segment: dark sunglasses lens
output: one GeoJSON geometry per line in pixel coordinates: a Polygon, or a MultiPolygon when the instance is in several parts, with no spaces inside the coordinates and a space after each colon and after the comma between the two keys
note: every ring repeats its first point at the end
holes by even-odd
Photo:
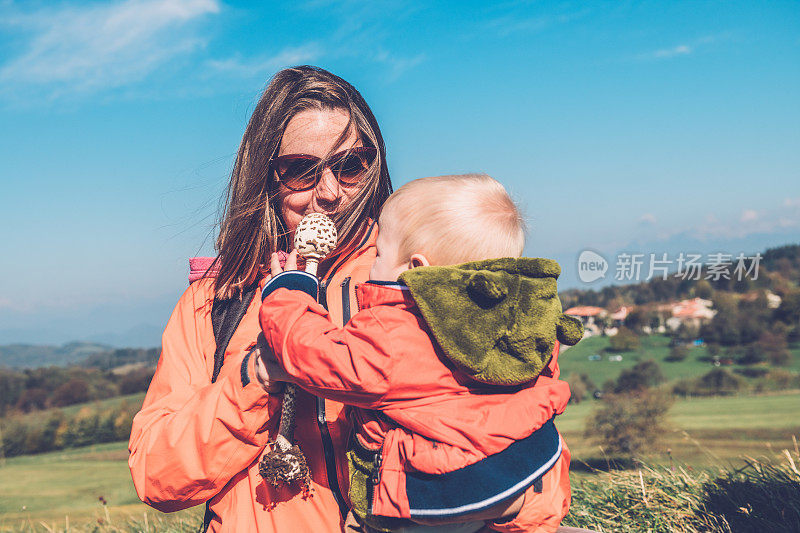
{"type": "Polygon", "coordinates": [[[293,158],[287,159],[277,160],[276,171],[280,179],[288,188],[298,190],[311,188],[315,185],[317,165],[319,161],[305,158],[293,158]]]}
{"type": "Polygon", "coordinates": [[[367,152],[353,152],[343,157],[331,164],[331,170],[337,175],[339,180],[347,184],[355,184],[360,181],[365,171],[367,170],[374,159],[374,154],[367,152]]]}

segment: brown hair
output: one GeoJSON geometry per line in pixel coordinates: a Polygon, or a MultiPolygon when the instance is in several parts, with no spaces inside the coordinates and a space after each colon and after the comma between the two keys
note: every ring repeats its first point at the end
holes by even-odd
{"type": "Polygon", "coordinates": [[[389,228],[398,239],[398,259],[406,261],[415,253],[423,253],[431,264],[440,266],[501,257],[521,257],[525,240],[525,222],[518,208],[505,189],[498,181],[485,174],[466,174],[422,178],[407,183],[394,192],[386,202],[380,217],[380,225],[389,228]]]}
{"type": "Polygon", "coordinates": [[[381,206],[393,190],[386,163],[384,142],[375,117],[360,93],[348,82],[323,69],[310,66],[298,66],[280,71],[272,79],[256,105],[242,139],[228,185],[216,247],[218,254],[216,262],[219,267],[215,288],[217,297],[227,298],[240,294],[243,287],[257,280],[260,264],[268,264],[271,253],[280,250],[289,251],[288,234],[280,213],[278,186],[270,171],[270,159],[277,154],[288,122],[299,112],[317,109],[342,110],[348,114],[349,121],[330,154],[354,131],[364,145],[377,148],[378,155],[365,173],[363,186],[352,201],[334,217],[342,248],[351,244],[365,228],[368,218],[377,219],[381,206]]]}

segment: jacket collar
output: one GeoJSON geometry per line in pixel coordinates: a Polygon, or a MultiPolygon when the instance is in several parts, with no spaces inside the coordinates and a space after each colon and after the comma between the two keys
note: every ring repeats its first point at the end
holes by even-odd
{"type": "Polygon", "coordinates": [[[357,286],[357,297],[360,310],[380,305],[403,305],[408,307],[415,306],[414,301],[408,288],[404,283],[400,282],[372,281],[368,281],[357,286]]]}

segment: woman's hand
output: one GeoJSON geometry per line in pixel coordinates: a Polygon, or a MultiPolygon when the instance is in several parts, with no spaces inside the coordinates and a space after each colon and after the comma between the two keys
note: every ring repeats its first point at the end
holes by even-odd
{"type": "Polygon", "coordinates": [[[282,392],[284,382],[289,382],[290,378],[283,368],[279,366],[266,342],[262,332],[258,337],[256,346],[253,349],[253,354],[256,358],[256,376],[259,382],[266,392],[272,394],[276,394],[282,392]]]}
{"type": "MultiPolygon", "coordinates": [[[[283,383],[290,381],[289,376],[278,364],[266,342],[264,335],[262,333],[258,336],[256,345],[253,349],[253,354],[256,358],[256,375],[259,382],[266,391],[271,394],[276,394],[282,392],[283,388],[283,383]]],[[[287,270],[297,270],[297,259],[298,253],[295,248],[286,258],[285,264],[281,267],[281,255],[276,252],[271,254],[270,263],[271,276],[275,276],[287,270]]]]}

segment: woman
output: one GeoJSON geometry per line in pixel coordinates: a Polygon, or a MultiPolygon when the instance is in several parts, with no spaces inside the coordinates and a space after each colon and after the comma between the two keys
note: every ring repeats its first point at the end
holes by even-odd
{"type": "Polygon", "coordinates": [[[218,273],[193,283],[180,299],[164,331],[162,356],[140,413],[135,418],[131,434],[129,463],[137,493],[142,500],[163,512],[176,511],[209,501],[209,531],[338,532],[346,505],[341,495],[347,488],[347,466],[343,460],[349,428],[341,405],[298,392],[296,440],[308,459],[313,489],[309,498],[293,487],[272,488],[258,474],[258,461],[275,432],[282,399],[259,357],[245,357],[260,332],[257,319],[260,297],[253,298],[227,346],[223,364],[213,384],[215,341],[211,313],[215,301],[239,297],[256,283],[263,285],[273,250],[289,251],[298,221],[309,212],[322,212],[335,219],[341,244],[319,268],[327,307],[338,322],[344,323],[355,306],[354,285],[366,280],[375,255],[373,221],[391,190],[383,140],[375,118],[360,94],[348,82],[321,69],[301,66],[278,72],[264,92],[245,131],[233,170],[218,240],[218,273]]]}
{"type": "MultiPolygon", "coordinates": [[[[291,485],[275,489],[260,477],[257,466],[267,444],[276,435],[281,404],[281,376],[273,366],[268,371],[256,349],[260,298],[254,297],[243,309],[243,314],[224,351],[216,354],[215,328],[221,339],[219,323],[226,323],[223,304],[260,291],[270,273],[282,270],[279,264],[269,264],[274,251],[289,251],[298,222],[308,213],[321,212],[335,219],[340,245],[319,267],[322,300],[336,322],[343,325],[357,307],[354,286],[366,280],[376,254],[373,223],[391,190],[383,140],[375,118],[358,91],[341,78],[321,69],[305,66],[283,70],[273,78],[256,107],[241,142],[228,189],[226,207],[217,244],[216,273],[192,283],[180,299],[164,331],[161,358],[140,412],[134,419],[129,447],[129,464],[137,494],[146,503],[166,513],[208,502],[206,521],[208,531],[311,533],[340,531],[346,511],[347,465],[344,454],[350,429],[341,404],[316,398],[300,390],[297,394],[295,440],[307,458],[312,480],[310,497],[291,485]]],[[[517,517],[491,526],[501,531],[527,531],[541,519],[522,510],[517,517]]],[[[521,501],[503,504],[480,519],[513,514],[522,506],[521,501]]],[[[294,269],[296,256],[290,255],[285,267],[294,269]]]]}

